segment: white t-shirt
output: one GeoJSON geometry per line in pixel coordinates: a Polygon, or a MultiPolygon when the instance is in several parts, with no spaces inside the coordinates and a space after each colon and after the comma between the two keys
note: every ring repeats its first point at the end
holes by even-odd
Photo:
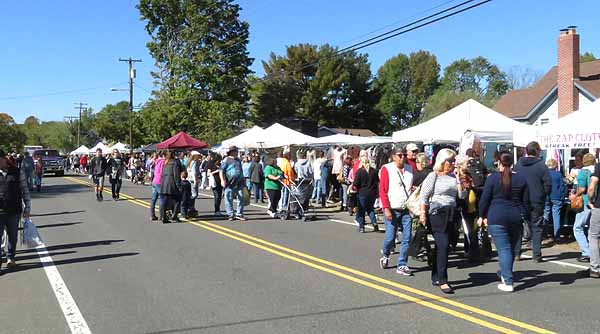
{"type": "Polygon", "coordinates": [[[345,157],[347,151],[344,149],[340,150],[336,149],[332,151],[333,159],[332,174],[341,174],[343,170],[343,161],[345,157]]]}
{"type": "Polygon", "coordinates": [[[313,163],[312,168],[313,166],[313,172],[314,180],[321,180],[321,169],[322,165],[326,162],[326,159],[324,158],[317,158],[313,163]]]}

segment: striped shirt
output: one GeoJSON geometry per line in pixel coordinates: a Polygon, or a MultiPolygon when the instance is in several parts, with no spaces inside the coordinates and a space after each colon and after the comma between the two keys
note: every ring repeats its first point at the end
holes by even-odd
{"type": "Polygon", "coordinates": [[[438,175],[434,172],[431,172],[423,182],[420,196],[421,204],[427,205],[431,208],[452,207],[456,206],[456,197],[465,198],[467,193],[466,191],[459,193],[457,186],[457,180],[455,174],[442,175],[438,175]]]}

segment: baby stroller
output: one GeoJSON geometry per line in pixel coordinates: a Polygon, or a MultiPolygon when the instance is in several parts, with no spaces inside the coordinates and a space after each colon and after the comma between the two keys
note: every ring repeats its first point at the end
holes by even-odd
{"type": "Polygon", "coordinates": [[[134,181],[134,185],[135,184],[145,185],[145,176],[146,178],[145,172],[143,167],[137,167],[135,171],[134,181]]]}
{"type": "Polygon", "coordinates": [[[316,216],[313,209],[312,213],[308,215],[309,207],[309,202],[312,195],[313,187],[312,181],[308,179],[297,180],[297,183],[291,181],[289,185],[286,184],[280,180],[282,187],[287,190],[287,203],[286,207],[282,207],[278,215],[281,220],[286,220],[293,216],[296,220],[310,221],[315,220],[316,216]]]}

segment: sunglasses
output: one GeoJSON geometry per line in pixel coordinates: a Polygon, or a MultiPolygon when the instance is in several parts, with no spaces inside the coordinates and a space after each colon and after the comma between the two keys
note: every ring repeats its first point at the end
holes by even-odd
{"type": "Polygon", "coordinates": [[[407,155],[403,153],[399,153],[395,154],[395,155],[401,158],[405,157],[407,155]]]}
{"type": "Polygon", "coordinates": [[[446,161],[451,164],[454,164],[456,161],[457,160],[453,158],[451,159],[447,159],[446,161]]]}

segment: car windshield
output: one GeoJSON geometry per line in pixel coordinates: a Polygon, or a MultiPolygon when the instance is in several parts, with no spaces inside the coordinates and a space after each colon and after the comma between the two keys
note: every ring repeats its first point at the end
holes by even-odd
{"type": "Polygon", "coordinates": [[[36,150],[33,154],[41,157],[55,157],[59,156],[59,152],[56,150],[36,150]]]}

